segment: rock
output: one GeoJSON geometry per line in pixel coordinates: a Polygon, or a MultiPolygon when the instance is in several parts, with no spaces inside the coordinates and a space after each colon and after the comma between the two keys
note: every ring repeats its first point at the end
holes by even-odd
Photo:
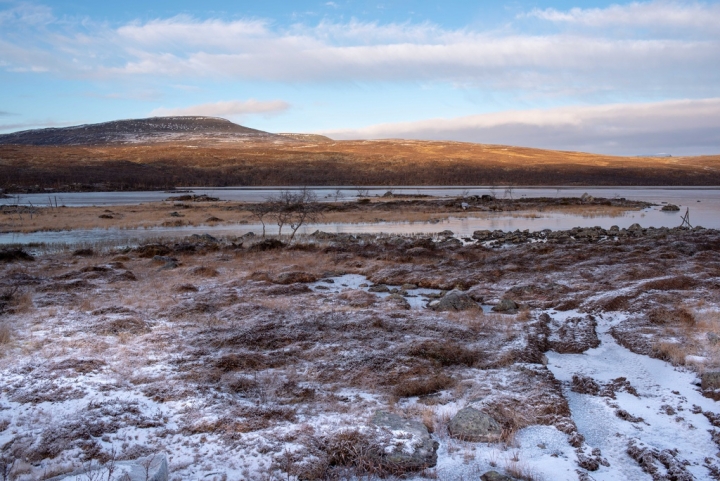
{"type": "Polygon", "coordinates": [[[297,283],[309,283],[317,281],[317,277],[314,275],[306,272],[300,271],[293,271],[289,272],[282,273],[275,277],[273,283],[285,285],[297,283]]]}
{"type": "Polygon", "coordinates": [[[375,292],[379,293],[384,292],[389,292],[389,288],[386,285],[382,284],[377,284],[379,285],[374,285],[369,288],[368,291],[371,292],[375,292]]]}
{"type": "Polygon", "coordinates": [[[422,422],[405,418],[395,414],[383,411],[377,411],[371,420],[374,425],[384,430],[390,431],[394,437],[401,438],[399,443],[394,443],[384,449],[381,462],[397,467],[403,470],[419,470],[435,466],[437,462],[437,451],[439,443],[432,438],[426,427],[422,422]]]}
{"type": "Polygon", "coordinates": [[[512,478],[506,475],[501,474],[495,471],[490,471],[483,474],[480,478],[481,481],[515,481],[515,478],[512,478]]]}
{"type": "Polygon", "coordinates": [[[415,284],[404,283],[406,284],[402,284],[401,289],[404,290],[413,290],[418,288],[419,287],[415,284]]]}
{"type": "MultiPolygon", "coordinates": [[[[186,239],[197,243],[199,242],[208,243],[217,243],[218,239],[209,234],[205,233],[203,234],[193,234],[186,239]]],[[[207,220],[209,221],[220,221],[220,219],[214,218],[215,220],[212,217],[207,220]]]]}
{"type": "Polygon", "coordinates": [[[398,308],[407,310],[410,309],[410,304],[402,295],[398,293],[394,293],[386,297],[384,300],[386,303],[391,304],[398,308]]]}
{"type": "Polygon", "coordinates": [[[518,309],[518,304],[513,301],[509,299],[503,299],[492,308],[493,311],[498,312],[503,312],[514,311],[518,309]]]}
{"type": "Polygon", "coordinates": [[[451,420],[448,425],[448,430],[451,436],[458,439],[474,442],[494,442],[499,440],[502,433],[502,429],[499,423],[489,415],[471,407],[467,407],[460,410],[451,420]]]}
{"type": "Polygon", "coordinates": [[[448,237],[450,237],[454,236],[454,232],[450,230],[444,230],[440,232],[439,231],[438,236],[448,237]]]}
{"type": "Polygon", "coordinates": [[[433,305],[433,309],[440,311],[459,311],[473,309],[478,309],[478,305],[471,297],[464,293],[453,290],[440,299],[438,303],[433,305]]]}
{"type": "Polygon", "coordinates": [[[677,205],[671,204],[667,204],[661,208],[661,211],[669,212],[673,212],[681,210],[680,209],[677,205]]]}
{"type": "MultiPolygon", "coordinates": [[[[114,466],[113,479],[120,481],[168,481],[168,466],[166,454],[156,454],[156,455],[137,459],[130,461],[115,461],[114,466]]],[[[50,478],[50,481],[78,481],[92,479],[100,479],[107,474],[107,468],[103,466],[83,470],[67,475],[50,478]]]]}
{"type": "Polygon", "coordinates": [[[479,231],[474,231],[472,236],[473,238],[478,240],[483,241],[490,238],[492,236],[492,232],[488,230],[477,230],[479,231]]]}
{"type": "Polygon", "coordinates": [[[642,227],[637,223],[633,223],[628,229],[628,231],[642,231],[642,227]]]}

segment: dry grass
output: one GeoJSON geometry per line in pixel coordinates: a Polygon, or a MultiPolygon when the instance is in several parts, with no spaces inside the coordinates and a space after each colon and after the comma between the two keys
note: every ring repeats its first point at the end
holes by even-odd
{"type": "Polygon", "coordinates": [[[719,156],[658,158],[623,157],[455,142],[382,140],[378,141],[343,141],[273,145],[263,142],[243,142],[232,144],[204,144],[190,150],[181,143],[132,146],[107,145],[92,147],[64,147],[0,146],[0,176],[8,186],[13,184],[46,187],[75,182],[83,184],[102,182],[139,188],[163,188],[168,185],[192,185],[201,176],[207,185],[481,185],[485,184],[556,185],[569,183],[585,185],[718,185],[719,156]]]}
{"type": "Polygon", "coordinates": [[[12,339],[12,330],[10,326],[7,322],[0,322],[0,346],[4,346],[9,344],[12,339]]]}

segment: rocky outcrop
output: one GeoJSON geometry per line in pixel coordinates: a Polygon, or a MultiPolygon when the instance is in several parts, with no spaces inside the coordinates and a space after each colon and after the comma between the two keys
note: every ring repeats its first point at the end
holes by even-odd
{"type": "Polygon", "coordinates": [[[495,442],[499,440],[502,433],[502,428],[498,422],[491,416],[472,407],[467,407],[462,409],[453,417],[448,425],[448,431],[452,437],[466,441],[477,442],[495,442]]]}
{"type": "Polygon", "coordinates": [[[468,295],[462,292],[453,290],[448,293],[440,299],[437,303],[433,303],[432,308],[437,311],[459,311],[473,309],[478,309],[478,304],[468,295]]]}

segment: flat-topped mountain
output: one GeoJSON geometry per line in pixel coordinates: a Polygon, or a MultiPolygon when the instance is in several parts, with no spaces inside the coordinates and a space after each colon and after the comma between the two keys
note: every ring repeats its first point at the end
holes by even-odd
{"type": "Polygon", "coordinates": [[[0,144],[32,145],[39,146],[125,144],[143,144],[163,142],[204,141],[218,142],[263,141],[292,142],[292,138],[245,127],[221,118],[194,116],[183,116],[179,117],[158,117],[143,119],[122,120],[61,128],[50,128],[30,130],[0,135],[0,144]]]}

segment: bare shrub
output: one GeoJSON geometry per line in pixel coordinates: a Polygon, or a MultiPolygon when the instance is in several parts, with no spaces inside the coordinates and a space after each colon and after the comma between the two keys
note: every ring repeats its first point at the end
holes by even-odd
{"type": "Polygon", "coordinates": [[[669,362],[674,365],[685,365],[685,360],[688,354],[687,347],[681,344],[682,343],[661,341],[654,344],[653,343],[652,350],[653,357],[669,362]]]}
{"type": "Polygon", "coordinates": [[[214,268],[208,266],[199,266],[192,269],[190,273],[194,276],[203,277],[215,277],[219,275],[219,272],[214,268]]]}
{"type": "Polygon", "coordinates": [[[679,324],[689,326],[695,325],[695,318],[689,310],[685,308],[657,308],[648,313],[648,318],[651,323],[660,325],[671,324],[679,324]]]}
{"type": "Polygon", "coordinates": [[[684,275],[680,275],[646,282],[639,287],[644,290],[686,290],[694,287],[698,284],[696,280],[684,275]]]}
{"type": "Polygon", "coordinates": [[[394,387],[392,391],[395,396],[402,397],[407,397],[422,396],[435,393],[453,386],[456,382],[453,378],[443,373],[436,373],[429,376],[402,378],[394,387]]]}
{"type": "Polygon", "coordinates": [[[0,322],[0,345],[6,345],[10,343],[12,339],[12,334],[13,336],[12,330],[10,326],[7,322],[0,322]]]}
{"type": "Polygon", "coordinates": [[[412,346],[407,353],[411,356],[432,360],[442,366],[465,365],[471,368],[476,362],[478,357],[478,353],[452,341],[440,341],[428,340],[412,346]]]}

